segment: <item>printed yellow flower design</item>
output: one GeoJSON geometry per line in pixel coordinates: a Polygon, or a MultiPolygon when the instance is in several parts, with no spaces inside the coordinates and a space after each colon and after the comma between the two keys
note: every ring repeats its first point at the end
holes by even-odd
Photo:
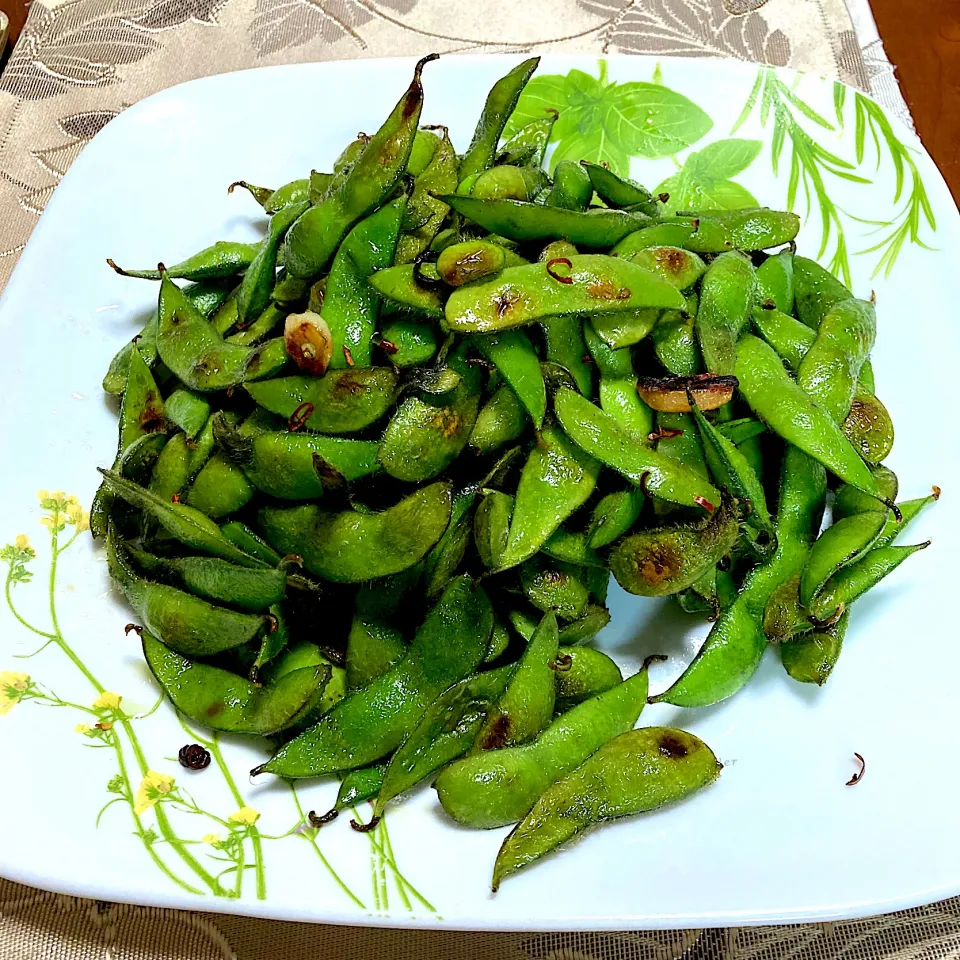
{"type": "Polygon", "coordinates": [[[173,790],[175,782],[173,776],[155,771],[150,770],[141,782],[136,794],[135,803],[135,812],[140,815],[155,805],[173,790]]]}
{"type": "Polygon", "coordinates": [[[76,733],[85,735],[89,733],[92,729],[91,725],[84,723],[78,723],[74,728],[76,733]]]}
{"type": "Polygon", "coordinates": [[[260,817],[260,812],[248,806],[244,806],[237,811],[231,814],[227,819],[231,822],[248,826],[254,825],[260,817]]]}
{"type": "Polygon", "coordinates": [[[35,556],[35,552],[32,547],[27,536],[24,534],[18,534],[15,539],[15,546],[17,550],[31,556],[35,556]]]}
{"type": "Polygon", "coordinates": [[[6,715],[18,703],[23,699],[30,687],[30,676],[25,674],[7,671],[0,671],[0,715],[6,715]]]}
{"type": "Polygon", "coordinates": [[[202,842],[209,845],[215,845],[221,842],[221,839],[219,835],[214,833],[208,833],[202,837],[202,842]]]}
{"type": "Polygon", "coordinates": [[[75,495],[66,495],[61,489],[51,492],[47,490],[40,490],[37,495],[42,508],[51,512],[40,518],[40,523],[52,532],[59,532],[68,524],[74,525],[78,532],[89,529],[89,513],[83,510],[78,499],[75,495]]]}
{"type": "Polygon", "coordinates": [[[122,700],[122,696],[110,691],[104,691],[93,701],[92,706],[98,709],[118,709],[122,700]]]}

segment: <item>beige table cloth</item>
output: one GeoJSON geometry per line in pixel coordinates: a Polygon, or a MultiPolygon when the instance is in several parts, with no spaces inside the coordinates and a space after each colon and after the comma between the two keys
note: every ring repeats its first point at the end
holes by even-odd
{"type": "MultiPolygon", "coordinates": [[[[87,142],[127,105],[168,86],[203,75],[282,62],[459,52],[522,52],[653,53],[692,56],[724,56],[789,66],[837,78],[874,93],[909,123],[909,117],[864,0],[801,0],[449,0],[46,0],[34,0],[26,27],[0,78],[0,291],[5,284],[48,198],[87,142]]],[[[406,960],[733,960],[819,960],[829,958],[943,958],[960,956],[960,899],[869,921],[729,930],[563,934],[497,934],[373,929],[310,925],[120,905],[45,893],[0,879],[0,960],[406,960]]]]}

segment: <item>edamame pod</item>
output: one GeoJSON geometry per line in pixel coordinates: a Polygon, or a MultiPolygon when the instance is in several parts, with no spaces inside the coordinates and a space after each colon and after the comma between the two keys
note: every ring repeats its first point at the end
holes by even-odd
{"type": "Polygon", "coordinates": [[[411,84],[381,128],[361,148],[356,160],[335,173],[322,201],[305,212],[288,230],[284,250],[284,263],[290,274],[297,277],[317,276],[334,254],[347,231],[358,220],[382,204],[392,191],[405,170],[416,134],[423,102],[421,74],[424,65],[438,55],[432,54],[417,62],[411,84]]]}
{"type": "Polygon", "coordinates": [[[310,709],[330,679],[331,669],[327,663],[291,671],[269,685],[259,685],[220,668],[188,659],[144,631],[141,637],[144,657],[152,673],[176,709],[192,720],[218,731],[266,736],[277,733],[295,725],[310,709]]]}
{"type": "Polygon", "coordinates": [[[363,441],[305,433],[269,432],[250,437],[230,427],[218,414],[214,419],[214,431],[221,446],[231,460],[242,468],[246,476],[257,489],[281,499],[313,499],[321,497],[328,486],[337,485],[371,475],[379,469],[377,458],[378,444],[373,441],[363,441]]]}
{"type": "Polygon", "coordinates": [[[587,172],[594,190],[597,194],[609,207],[618,208],[630,207],[650,216],[656,216],[658,212],[657,202],[645,187],[627,178],[622,178],[608,168],[599,164],[583,160],[580,164],[587,172]]]}
{"type": "Polygon", "coordinates": [[[567,210],[585,212],[589,206],[594,192],[592,183],[586,170],[578,163],[568,160],[562,160],[554,167],[554,181],[545,201],[545,206],[567,210]]]}
{"type": "Polygon", "coordinates": [[[704,277],[696,320],[696,329],[706,369],[716,375],[733,375],[737,360],[737,341],[750,318],[755,299],[756,281],[755,271],[749,259],[736,251],[720,255],[711,265],[704,277]]]}
{"type": "Polygon", "coordinates": [[[717,779],[722,766],[708,746],[692,734],[671,728],[649,727],[624,733],[604,745],[578,769],[546,790],[520,824],[508,835],[499,851],[493,873],[492,888],[495,892],[504,878],[538,859],[596,823],[650,811],[685,798],[717,779]]]}
{"type": "Polygon", "coordinates": [[[104,477],[109,490],[119,496],[157,522],[173,537],[194,550],[248,567],[259,567],[261,562],[243,551],[227,539],[215,523],[199,511],[183,504],[166,501],[147,490],[116,473],[98,468],[104,477]]]}
{"type": "Polygon", "coordinates": [[[314,776],[365,766],[380,759],[398,747],[422,717],[426,707],[450,685],[470,674],[483,660],[492,630],[493,612],[484,590],[472,587],[469,577],[460,577],[449,586],[417,632],[404,658],[389,671],[341,701],[315,725],[282,747],[270,759],[251,773],[268,772],[291,779],[314,776]]]}
{"type": "MultiPolygon", "coordinates": [[[[254,260],[261,248],[261,243],[245,243],[230,241],[219,241],[180,262],[166,268],[167,275],[172,278],[197,281],[232,277],[245,271],[254,260]]],[[[161,273],[160,269],[140,270],[127,270],[116,265],[111,259],[106,261],[120,276],[154,280],[161,280],[161,273]]]]}
{"type": "Polygon", "coordinates": [[[588,500],[595,487],[601,464],[575,445],[557,426],[545,426],[523,469],[518,487],[508,542],[500,560],[500,570],[513,567],[534,555],[567,517],[588,500]]]}
{"type": "Polygon", "coordinates": [[[480,410],[470,436],[469,445],[480,453],[484,454],[493,452],[521,437],[529,422],[527,411],[517,395],[509,385],[505,384],[498,388],[480,410]]]}
{"type": "Polygon", "coordinates": [[[555,669],[556,704],[555,709],[557,713],[565,712],[583,701],[599,695],[619,685],[623,680],[620,669],[610,657],[595,648],[582,646],[570,646],[563,649],[557,659],[555,669]]]}
{"type": "Polygon", "coordinates": [[[489,711],[477,734],[474,744],[474,751],[494,750],[525,743],[534,739],[550,721],[553,715],[556,693],[554,671],[558,650],[558,627],[554,613],[547,613],[534,632],[523,655],[514,670],[503,692],[489,711]]]}
{"type": "Polygon", "coordinates": [[[706,480],[690,469],[645,445],[637,442],[636,437],[627,433],[609,416],[574,391],[562,389],[555,396],[555,410],[561,425],[576,444],[599,461],[616,470],[650,496],[686,506],[695,506],[704,502],[715,505],[720,503],[719,492],[706,480]]]}
{"type": "Polygon", "coordinates": [[[175,588],[145,580],[136,573],[129,562],[129,555],[109,532],[106,538],[108,569],[146,630],[160,638],[165,645],[182,654],[192,656],[208,656],[244,645],[257,638],[269,625],[265,616],[239,612],[215,605],[175,588]]]}
{"type": "Polygon", "coordinates": [[[789,377],[776,353],[763,341],[749,334],[742,338],[738,350],[736,372],[742,394],[755,413],[772,430],[820,463],[841,479],[868,494],[876,495],[877,488],[868,468],[830,414],[810,398],[803,388],[789,377]]]}
{"type": "Polygon", "coordinates": [[[261,612],[282,600],[286,594],[287,574],[285,568],[252,568],[241,567],[219,558],[206,556],[158,557],[139,549],[128,547],[128,551],[139,567],[149,574],[172,580],[197,596],[250,612],[261,612]]]}
{"type": "Polygon", "coordinates": [[[492,233],[517,241],[565,239],[579,247],[597,249],[610,247],[649,221],[644,215],[606,208],[584,211],[509,199],[483,199],[455,194],[447,194],[439,198],[458,213],[492,233]]]}
{"type": "Polygon", "coordinates": [[[396,397],[398,378],[397,372],[388,366],[330,371],[323,377],[295,376],[245,384],[245,388],[257,404],[272,413],[287,418],[305,415],[305,428],[322,433],[337,434],[357,432],[379,420],[392,406],[396,397]]]}
{"type": "Polygon", "coordinates": [[[374,806],[373,817],[380,817],[388,802],[414,786],[448,763],[463,755],[475,741],[477,732],[496,699],[501,696],[515,668],[510,665],[465,678],[449,687],[428,706],[417,725],[392,757],[386,768],[381,787],[374,806]]]}
{"type": "Polygon", "coordinates": [[[333,352],[330,363],[331,369],[343,369],[349,366],[371,367],[373,350],[373,336],[378,316],[379,298],[367,281],[378,270],[392,266],[407,200],[405,194],[360,221],[347,235],[334,257],[327,279],[324,299],[320,315],[326,321],[333,339],[333,352]]]}
{"type": "Polygon", "coordinates": [[[454,762],[438,776],[435,787],[445,812],[458,822],[468,826],[487,829],[503,826],[521,820],[548,786],[572,771],[611,738],[632,729],[645,704],[648,686],[647,671],[642,671],[610,690],[584,702],[557,718],[532,742],[524,745],[475,754],[454,762]]]}
{"type": "Polygon", "coordinates": [[[537,353],[528,336],[523,330],[505,330],[500,332],[477,337],[474,342],[479,350],[497,369],[527,410],[537,430],[541,427],[546,409],[546,389],[537,353]]]}
{"type": "Polygon", "coordinates": [[[681,309],[686,301],[674,286],[649,271],[628,262],[601,255],[579,255],[568,258],[570,265],[563,274],[553,274],[550,262],[506,268],[494,279],[455,289],[445,305],[445,317],[450,330],[461,333],[486,333],[509,329],[546,318],[585,313],[595,317],[609,311],[620,312],[648,307],[681,309]]]}
{"type": "Polygon", "coordinates": [[[284,554],[296,554],[302,557],[307,571],[331,581],[357,583],[399,572],[418,562],[443,534],[449,520],[452,500],[450,484],[436,483],[413,493],[396,505],[379,513],[362,513],[352,510],[336,513],[324,511],[313,505],[290,507],[263,506],[258,513],[258,524],[266,540],[284,554]]]}
{"type": "Polygon", "coordinates": [[[739,535],[739,523],[737,502],[725,496],[710,517],[696,525],[667,526],[639,532],[626,538],[615,547],[609,558],[610,568],[619,585],[634,595],[653,597],[675,594],[691,586],[718,563],[733,547],[739,535]]]}
{"type": "Polygon", "coordinates": [[[513,112],[524,88],[541,60],[538,56],[523,61],[495,83],[488,94],[469,147],[460,161],[458,174],[460,180],[479,173],[492,166],[501,135],[510,116],[513,112]]]}

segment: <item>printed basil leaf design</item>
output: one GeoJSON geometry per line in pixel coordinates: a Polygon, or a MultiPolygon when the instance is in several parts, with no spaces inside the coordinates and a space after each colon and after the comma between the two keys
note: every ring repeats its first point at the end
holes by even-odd
{"type": "Polygon", "coordinates": [[[760,153],[763,142],[752,140],[730,139],[717,142],[689,155],[681,170],[658,185],[654,194],[668,193],[670,198],[667,205],[670,212],[710,209],[734,209],[760,205],[749,190],[730,179],[747,169],[760,153]]]}
{"type": "Polygon", "coordinates": [[[586,160],[607,164],[619,175],[629,175],[630,158],[634,156],[652,159],[676,154],[700,140],[712,127],[712,120],[703,110],[686,97],[659,84],[639,82],[619,84],[608,81],[606,61],[600,61],[599,76],[595,77],[580,70],[573,70],[565,76],[551,75],[536,77],[529,82],[503,135],[507,138],[525,124],[543,117],[548,109],[557,109],[560,115],[553,129],[551,141],[557,144],[551,160],[551,168],[562,160],[586,160]]]}

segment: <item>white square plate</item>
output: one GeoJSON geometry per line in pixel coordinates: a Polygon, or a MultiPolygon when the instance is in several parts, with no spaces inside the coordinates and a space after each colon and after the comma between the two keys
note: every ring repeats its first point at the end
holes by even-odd
{"type": "MultiPolygon", "coordinates": [[[[109,359],[153,308],[156,286],[117,277],[104,264],[106,256],[131,265],[171,262],[217,239],[258,237],[255,204],[225,187],[236,178],[274,185],[330,165],[344,143],[384,118],[410,79],[412,61],[388,60],[274,67],[197,80],[150,97],[113,120],[84,151],[54,194],[0,302],[1,530],[9,570],[33,572],[31,581],[7,583],[16,611],[0,603],[0,715],[0,873],[23,883],[110,900],[316,921],[500,929],[579,929],[695,926],[845,918],[907,907],[960,892],[960,819],[957,815],[960,647],[950,601],[960,582],[957,431],[952,421],[960,344],[953,287],[960,249],[957,210],[939,174],[917,140],[858,93],[814,77],[777,70],[779,102],[751,97],[760,68],[736,62],[622,57],[606,61],[553,54],[544,58],[537,75],[589,74],[589,100],[634,119],[634,132],[622,130],[635,179],[656,186],[686,164],[727,196],[748,190],[763,204],[783,209],[797,170],[796,209],[805,217],[799,251],[817,257],[826,221],[823,262],[849,263],[855,292],[878,297],[877,383],[900,431],[891,464],[900,476],[902,498],[923,496],[935,482],[945,495],[907,536],[936,542],[856,607],[843,658],[825,689],[799,687],[787,679],[773,653],[743,694],[710,710],[649,707],[641,722],[684,725],[706,739],[726,765],[718,784],[674,809],[607,827],[489,893],[490,869],[504,831],[470,832],[448,822],[426,785],[389,812],[389,841],[357,835],[343,818],[314,837],[296,832],[304,811],[331,807],[335,783],[252,784],[246,772],[264,756],[257,745],[222,737],[223,766],[192,774],[176,764],[178,747],[192,740],[166,702],[146,718],[119,720],[101,740],[74,731],[109,714],[91,706],[102,688],[120,694],[127,716],[147,712],[159,695],[124,627],[131,615],[109,587],[102,551],[85,534],[60,555],[51,578],[51,533],[42,525],[37,490],[63,489],[88,507],[99,480],[94,468],[112,461],[117,419],[99,384],[109,359]],[[133,812],[141,780],[150,771],[174,776],[179,798],[133,812]],[[665,129],[677,136],[675,160],[641,133],[665,129]],[[854,750],[866,757],[867,773],[856,789],[843,785],[855,769],[854,750]],[[18,567],[16,535],[27,534],[37,556],[18,567]],[[710,123],[657,88],[654,79],[699,107],[710,123]],[[611,83],[639,83],[628,111],[611,83]],[[261,813],[253,828],[229,819],[243,806],[261,813]],[[704,148],[729,139],[757,142],[742,149],[704,148]],[[231,841],[224,850],[202,840],[210,833],[231,841]],[[776,165],[777,128],[786,135],[776,165]]],[[[690,661],[708,625],[615,591],[613,621],[599,643],[631,672],[652,651],[671,655],[653,677],[660,690],[690,661]]],[[[425,123],[448,123],[455,144],[465,146],[487,90],[517,57],[447,57],[425,69],[425,123]]]]}

